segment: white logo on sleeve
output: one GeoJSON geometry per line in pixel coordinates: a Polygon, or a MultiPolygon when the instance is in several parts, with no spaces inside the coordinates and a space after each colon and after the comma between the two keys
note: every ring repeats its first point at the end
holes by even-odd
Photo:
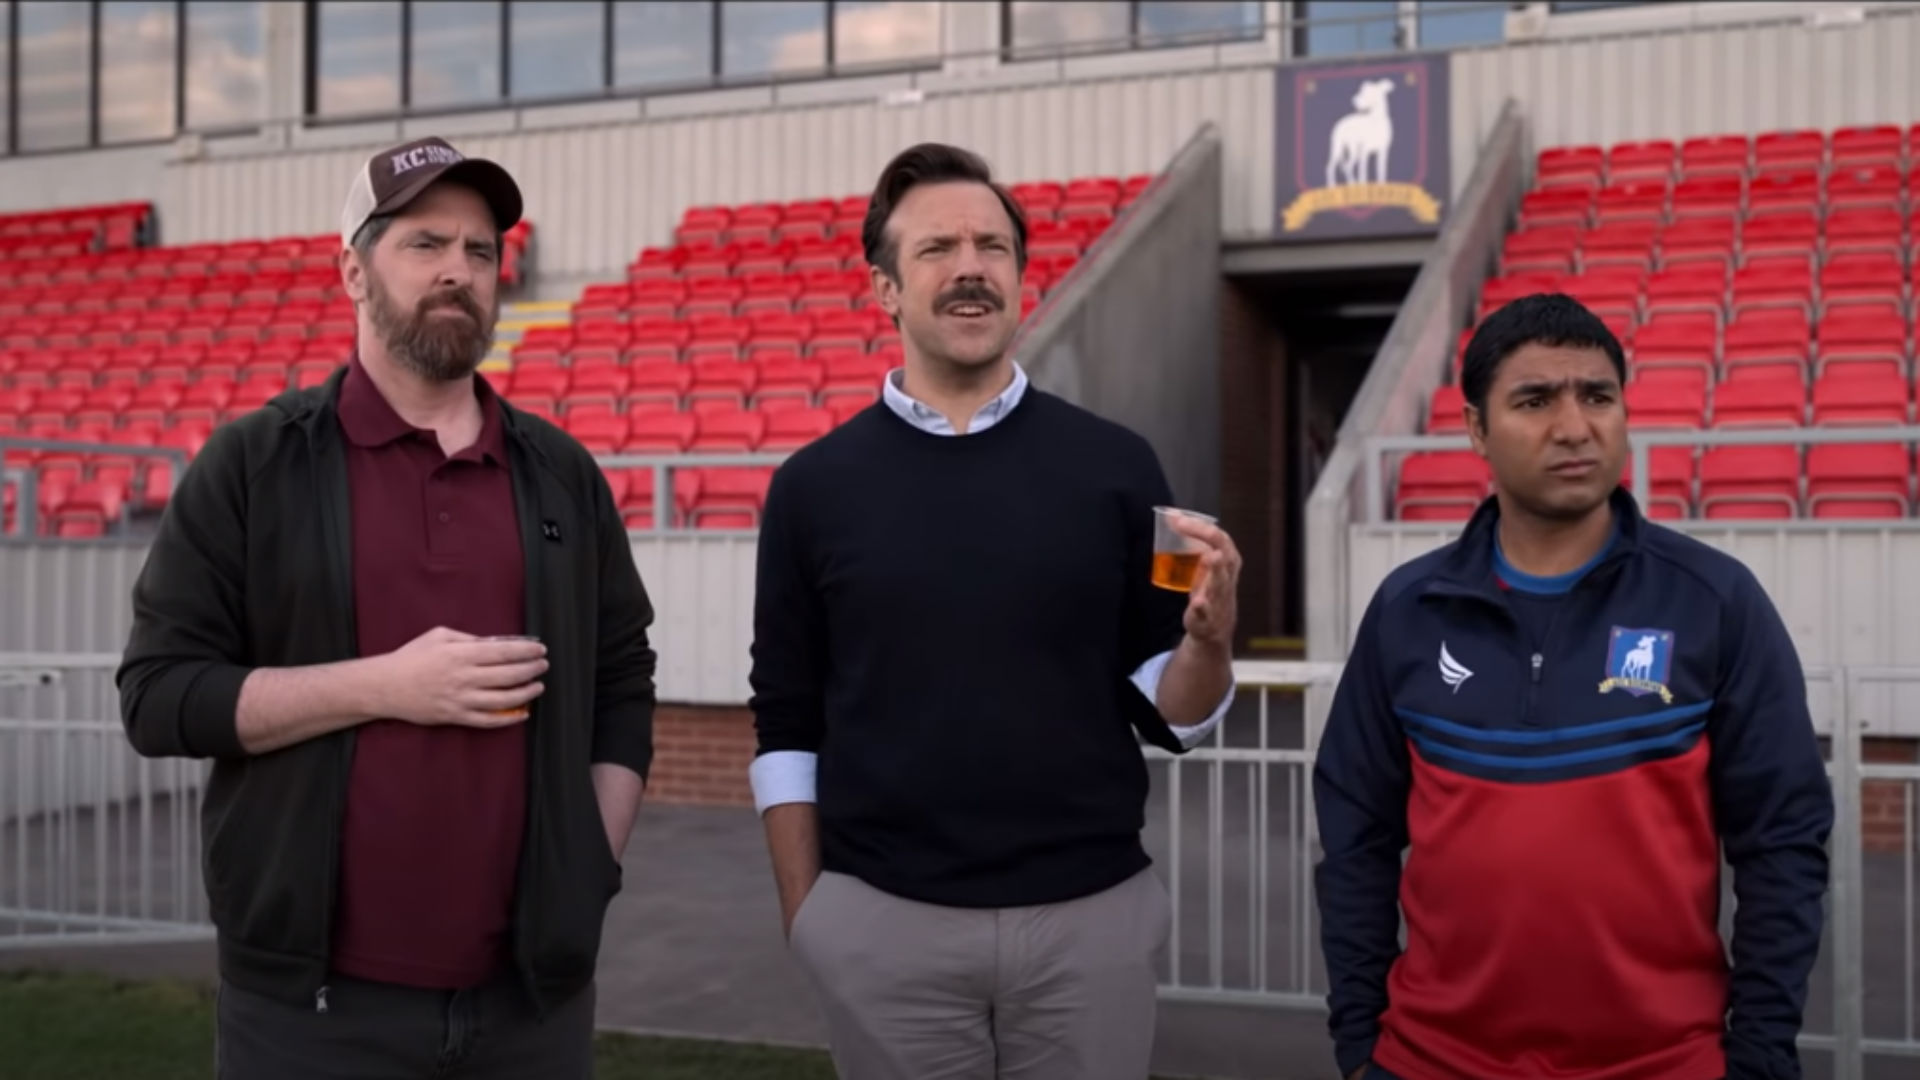
{"type": "Polygon", "coordinates": [[[1443,681],[1457,693],[1461,685],[1474,673],[1453,658],[1443,641],[1440,647],[1439,660],[1439,668],[1443,681]]]}

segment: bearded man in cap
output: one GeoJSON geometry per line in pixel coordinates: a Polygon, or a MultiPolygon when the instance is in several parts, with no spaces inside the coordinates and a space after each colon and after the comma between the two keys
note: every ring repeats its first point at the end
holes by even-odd
{"type": "Polygon", "coordinates": [[[358,312],[357,347],[324,385],[288,392],[214,433],[172,496],[133,592],[133,626],[118,681],[128,738],[143,756],[212,759],[203,815],[204,870],[220,960],[216,1074],[221,1080],[442,1077],[577,1080],[591,1075],[595,967],[606,905],[621,886],[620,862],[651,764],[655,656],[647,635],[653,615],[607,482],[586,449],[551,425],[510,406],[476,373],[497,321],[501,235],[521,219],[522,196],[507,171],[431,137],[374,154],[351,181],[342,216],[341,279],[358,312]]]}

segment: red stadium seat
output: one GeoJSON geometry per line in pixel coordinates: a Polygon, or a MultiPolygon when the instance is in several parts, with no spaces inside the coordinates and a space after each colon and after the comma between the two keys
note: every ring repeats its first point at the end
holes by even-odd
{"type": "Polygon", "coordinates": [[[1630,220],[1602,226],[1586,234],[1581,240],[1580,263],[1584,272],[1591,272],[1601,269],[1626,268],[1645,273],[1652,269],[1659,225],[1653,220],[1630,220]]]}
{"type": "Polygon", "coordinates": [[[1467,430],[1463,412],[1464,397],[1460,387],[1455,384],[1437,387],[1431,397],[1426,432],[1434,434],[1460,433],[1467,430]]]}
{"type": "MultiPolygon", "coordinates": [[[[1645,510],[1649,517],[1667,520],[1683,519],[1691,514],[1695,476],[1695,461],[1693,448],[1681,446],[1655,446],[1648,449],[1650,472],[1648,501],[1645,510]]],[[[1631,490],[1634,478],[1632,459],[1630,454],[1623,470],[1621,485],[1631,490]]]]}
{"type": "Polygon", "coordinates": [[[755,412],[739,410],[710,412],[698,418],[698,431],[689,447],[690,451],[712,453],[746,453],[755,450],[764,436],[767,421],[765,415],[755,412]]]}
{"type": "Polygon", "coordinates": [[[757,386],[759,369],[755,364],[724,355],[709,353],[694,358],[690,363],[693,377],[688,394],[689,407],[701,412],[707,411],[713,407],[701,403],[719,403],[727,410],[744,408],[757,386]]]}
{"type": "Polygon", "coordinates": [[[1798,516],[1801,455],[1795,446],[1775,446],[1710,447],[1702,454],[1699,466],[1701,511],[1709,519],[1740,518],[1784,519],[1798,516]]]}
{"type": "Polygon", "coordinates": [[[1816,328],[1818,357],[1817,368],[1823,374],[1839,366],[1868,365],[1902,375],[1906,372],[1907,351],[1905,318],[1873,309],[1844,306],[1823,317],[1816,328]]]}
{"type": "Polygon", "coordinates": [[[1655,223],[1666,220],[1670,187],[1666,180],[1657,178],[1643,178],[1613,182],[1596,192],[1594,207],[1594,224],[1600,228],[1627,222],[1655,223]]]}
{"type": "Polygon", "coordinates": [[[631,387],[631,369],[624,364],[612,361],[576,360],[572,370],[568,397],[565,403],[567,415],[573,417],[595,412],[612,413],[626,399],[631,387]]]}
{"type": "Polygon", "coordinates": [[[1843,366],[1816,380],[1812,388],[1812,421],[1815,426],[1900,426],[1908,423],[1911,411],[1909,384],[1897,375],[1875,368],[1852,370],[1843,366]]]}
{"type": "Polygon", "coordinates": [[[765,410],[769,402],[785,399],[810,404],[820,392],[825,380],[825,365],[817,359],[803,360],[796,357],[784,357],[759,361],[760,376],[754,393],[755,408],[765,410]]]}
{"type": "Polygon", "coordinates": [[[623,450],[628,453],[647,454],[680,453],[689,450],[699,429],[701,419],[689,413],[646,413],[630,417],[630,430],[623,450]]]}
{"type": "Polygon", "coordinates": [[[1491,475],[1483,458],[1470,451],[1438,451],[1409,454],[1401,464],[1398,489],[1395,500],[1395,516],[1402,520],[1462,520],[1471,515],[1490,490],[1491,475]]]}
{"type": "Polygon", "coordinates": [[[655,316],[674,318],[682,314],[682,309],[689,299],[689,291],[686,283],[672,278],[649,278],[632,281],[626,310],[632,316],[655,316]]]}
{"type": "Polygon", "coordinates": [[[1825,163],[1826,141],[1823,133],[1815,130],[1766,132],[1757,136],[1753,143],[1754,168],[1757,173],[1764,174],[1781,170],[1817,169],[1825,163]]]}
{"type": "Polygon", "coordinates": [[[629,417],[620,414],[598,413],[579,415],[568,412],[565,429],[590,452],[597,456],[610,456],[616,453],[627,443],[629,435],[629,417]]]}
{"type": "Polygon", "coordinates": [[[1680,170],[1683,177],[1738,177],[1746,174],[1750,155],[1749,139],[1742,135],[1720,135],[1689,138],[1680,147],[1680,170]]]}
{"type": "Polygon", "coordinates": [[[1635,379],[1625,389],[1624,399],[1631,428],[1639,429],[1669,429],[1692,430],[1704,426],[1707,399],[1705,379],[1696,384],[1635,379]]]}
{"type": "Polygon", "coordinates": [[[695,316],[692,322],[692,335],[685,351],[686,358],[691,361],[707,355],[723,356],[729,359],[737,359],[753,328],[749,322],[728,316],[695,316]]]}
{"type": "MultiPolygon", "coordinates": [[[[627,529],[653,529],[654,525],[656,470],[646,469],[624,470],[626,485],[618,504],[627,529]]],[[[665,523],[673,526],[685,517],[699,494],[701,478],[699,470],[681,468],[670,471],[675,507],[665,523]]]]}
{"type": "Polygon", "coordinates": [[[1715,388],[1712,401],[1712,426],[1716,428],[1753,428],[1798,427],[1806,422],[1806,387],[1800,377],[1769,376],[1727,380],[1715,388]]]}
{"type": "Polygon", "coordinates": [[[1831,161],[1836,171],[1844,167],[1867,165],[1898,165],[1902,157],[1903,139],[1901,130],[1896,124],[1843,128],[1833,132],[1829,145],[1831,161]]]}
{"type": "Polygon", "coordinates": [[[1830,237],[1835,230],[1835,220],[1845,213],[1867,212],[1876,214],[1899,202],[1904,183],[1896,162],[1887,163],[1837,166],[1827,179],[1825,199],[1829,217],[1828,232],[1830,237]]]}
{"type": "Polygon", "coordinates": [[[1911,481],[1914,459],[1906,444],[1822,444],[1807,449],[1807,502],[1810,515],[1815,518],[1903,518],[1911,515],[1913,504],[1911,481]]]}
{"type": "Polygon", "coordinates": [[[842,394],[823,399],[823,407],[832,415],[836,427],[847,422],[854,416],[876,405],[877,395],[842,394]]]}
{"type": "Polygon", "coordinates": [[[669,357],[652,356],[636,360],[629,369],[629,386],[627,403],[630,412],[638,405],[663,404],[676,411],[692,387],[692,367],[669,357]]]}
{"type": "Polygon", "coordinates": [[[767,414],[765,432],[760,445],[762,451],[777,452],[794,450],[828,433],[837,423],[831,412],[822,407],[778,411],[767,414]]]}
{"type": "Polygon", "coordinates": [[[627,358],[634,363],[650,360],[679,361],[692,341],[693,327],[691,323],[670,318],[644,317],[631,323],[630,342],[627,358]]]}
{"type": "Polygon", "coordinates": [[[1804,311],[1792,308],[1755,308],[1744,312],[1740,318],[1725,329],[1722,353],[1722,369],[1728,376],[1783,372],[1804,379],[1807,373],[1810,348],[1809,324],[1804,311]]]}
{"type": "Polygon", "coordinates": [[[1822,310],[1829,313],[1845,307],[1880,308],[1887,316],[1900,317],[1906,312],[1907,294],[1904,268],[1898,253],[1883,251],[1851,251],[1830,255],[1820,272],[1819,289],[1822,310]]]}
{"type": "Polygon", "coordinates": [[[700,490],[690,511],[691,523],[698,529],[749,529],[757,526],[771,479],[773,469],[732,467],[701,469],[700,490]]]}
{"type": "Polygon", "coordinates": [[[1673,175],[1677,158],[1675,145],[1671,140],[1659,139],[1614,144],[1609,150],[1607,176],[1610,182],[1644,179],[1669,179],[1673,175]]]}

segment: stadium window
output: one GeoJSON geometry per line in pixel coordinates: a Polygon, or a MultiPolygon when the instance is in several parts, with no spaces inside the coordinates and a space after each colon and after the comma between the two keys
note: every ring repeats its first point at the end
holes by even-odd
{"type": "Polygon", "coordinates": [[[1296,55],[1321,56],[1390,52],[1402,46],[1401,14],[1396,4],[1375,2],[1371,0],[1300,0],[1295,5],[1294,50],[1296,55]]]}
{"type": "Polygon", "coordinates": [[[183,5],[186,16],[184,74],[184,125],[188,130],[209,131],[256,125],[265,118],[265,34],[263,5],[259,2],[195,2],[183,5]]]}
{"type": "Polygon", "coordinates": [[[832,60],[836,72],[865,67],[878,67],[919,60],[934,61],[941,55],[941,5],[934,3],[840,0],[833,4],[832,60]]]}
{"type": "Polygon", "coordinates": [[[458,3],[409,3],[409,29],[410,61],[407,73],[407,101],[410,106],[425,108],[478,105],[501,100],[505,96],[503,64],[503,5],[499,2],[468,2],[458,3]]]}
{"type": "Polygon", "coordinates": [[[595,93],[606,85],[606,62],[607,6],[595,0],[542,0],[538,2],[515,1],[509,4],[509,96],[518,99],[573,96],[595,93]]]}
{"type": "Polygon", "coordinates": [[[710,0],[695,2],[642,2],[622,0],[614,5],[613,27],[614,55],[613,85],[622,89],[705,83],[714,75],[716,5],[710,0]]]}
{"type": "Polygon", "coordinates": [[[1132,4],[1076,0],[1037,2],[1015,0],[1003,6],[1003,41],[1009,58],[1020,59],[1040,55],[1057,55],[1072,52],[1122,51],[1131,46],[1132,4]]]}
{"type": "Polygon", "coordinates": [[[728,2],[721,4],[721,76],[758,76],[796,72],[823,71],[828,67],[826,3],[816,0],[754,0],[750,2],[728,2]]]}
{"type": "Polygon", "coordinates": [[[390,113],[401,107],[403,4],[389,0],[329,0],[309,8],[313,83],[310,92],[314,112],[329,116],[390,113]]]}
{"type": "Polygon", "coordinates": [[[1002,4],[1002,46],[1009,59],[1199,44],[1258,38],[1263,31],[1263,4],[1256,2],[1213,2],[1209,0],[1184,0],[1180,2],[1013,2],[1002,4]]]}
{"type": "Polygon", "coordinates": [[[1144,2],[1136,5],[1137,17],[1135,32],[1138,43],[1144,46],[1189,44],[1197,41],[1211,43],[1226,40],[1258,38],[1263,30],[1263,5],[1256,2],[1144,2]]]}
{"type": "Polygon", "coordinates": [[[1488,3],[1483,0],[1421,0],[1417,10],[1418,18],[1417,43],[1420,48],[1444,48],[1496,43],[1504,41],[1506,13],[1512,5],[1488,3]]]}
{"type": "Polygon", "coordinates": [[[16,14],[17,146],[22,152],[81,148],[92,144],[93,9],[87,2],[49,2],[19,3],[16,14]]]}
{"type": "Polygon", "coordinates": [[[137,0],[133,2],[109,2],[100,4],[98,19],[99,37],[98,142],[107,144],[170,138],[175,133],[177,114],[178,5],[170,0],[137,0]]]}

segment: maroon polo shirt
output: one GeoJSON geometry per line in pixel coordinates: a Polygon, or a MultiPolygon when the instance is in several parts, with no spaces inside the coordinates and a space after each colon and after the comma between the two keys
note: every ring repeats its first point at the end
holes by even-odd
{"type": "MultiPolygon", "coordinates": [[[[344,814],[333,969],[350,977],[428,988],[460,988],[483,982],[504,966],[526,803],[526,730],[521,724],[486,732],[457,726],[423,726],[388,718],[359,727],[344,814]]],[[[391,653],[437,625],[481,636],[524,633],[524,565],[499,401],[484,380],[475,380],[485,416],[477,443],[448,458],[431,430],[416,429],[394,412],[355,357],[341,386],[338,405],[351,493],[353,590],[360,655],[391,653]]]]}

